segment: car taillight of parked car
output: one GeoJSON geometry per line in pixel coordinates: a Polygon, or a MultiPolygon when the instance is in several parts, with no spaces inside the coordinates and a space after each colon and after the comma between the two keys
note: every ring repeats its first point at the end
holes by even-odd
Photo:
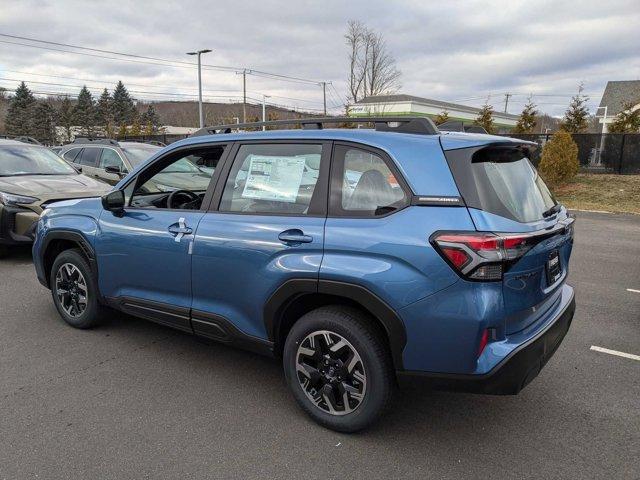
{"type": "Polygon", "coordinates": [[[431,238],[431,243],[449,264],[464,278],[480,281],[496,281],[501,280],[506,266],[521,257],[539,241],[536,237],[528,235],[500,235],[492,233],[468,232],[457,232],[455,233],[438,233],[431,238]]]}

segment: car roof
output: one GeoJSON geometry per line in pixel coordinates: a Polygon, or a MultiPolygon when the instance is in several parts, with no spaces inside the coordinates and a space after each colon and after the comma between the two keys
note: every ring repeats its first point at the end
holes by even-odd
{"type": "Polygon", "coordinates": [[[396,165],[411,188],[418,195],[427,192],[432,195],[457,195],[457,190],[443,151],[455,148],[464,148],[500,142],[528,143],[521,140],[483,134],[438,132],[434,134],[404,133],[391,131],[379,131],[367,128],[355,129],[340,128],[336,129],[286,129],[197,135],[172,143],[133,169],[132,174],[142,169],[159,156],[179,148],[217,143],[228,143],[238,141],[308,140],[325,141],[351,142],[379,149],[394,159],[396,165]]]}
{"type": "Polygon", "coordinates": [[[27,143],[10,139],[0,139],[0,146],[14,146],[18,145],[22,146],[43,147],[40,145],[27,143]]]}

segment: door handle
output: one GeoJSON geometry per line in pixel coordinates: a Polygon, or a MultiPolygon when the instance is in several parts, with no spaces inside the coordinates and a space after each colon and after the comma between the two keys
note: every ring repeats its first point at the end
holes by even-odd
{"type": "Polygon", "coordinates": [[[179,243],[184,235],[189,235],[194,231],[189,227],[187,226],[183,217],[180,217],[179,221],[169,226],[168,230],[170,233],[175,235],[175,241],[179,243]]]}
{"type": "Polygon", "coordinates": [[[291,229],[282,232],[278,235],[279,240],[285,244],[293,246],[303,243],[310,243],[313,241],[313,237],[309,235],[305,235],[302,230],[298,229],[291,229]]]}

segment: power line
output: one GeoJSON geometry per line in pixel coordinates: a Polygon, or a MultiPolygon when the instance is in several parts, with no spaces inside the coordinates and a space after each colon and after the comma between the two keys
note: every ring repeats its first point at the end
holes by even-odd
{"type": "MultiPolygon", "coordinates": [[[[30,83],[80,88],[86,86],[92,90],[107,88],[103,84],[112,81],[63,76],[61,75],[38,74],[27,72],[11,70],[2,70],[5,72],[43,77],[47,77],[81,81],[84,82],[92,82],[101,84],[100,87],[75,84],[62,84],[50,82],[44,82],[28,79],[0,78],[1,80],[30,83]]],[[[293,97],[270,94],[273,98],[278,98],[320,105],[322,102],[318,101],[293,97]]],[[[164,85],[150,85],[127,82],[127,86],[131,85],[149,88],[177,88],[179,87],[164,85]]],[[[156,92],[160,95],[172,95],[181,96],[190,95],[177,92],[156,92]]],[[[237,89],[231,90],[206,90],[203,92],[223,92],[238,93],[237,89]]],[[[128,90],[132,93],[157,93],[150,91],[144,91],[128,90]]],[[[180,87],[180,89],[191,90],[197,90],[196,88],[180,87]]],[[[251,90],[251,92],[261,95],[264,93],[260,91],[251,90]]],[[[196,96],[195,93],[189,96],[196,96]]],[[[222,98],[227,95],[221,95],[222,98]]]]}
{"type": "MultiPolygon", "coordinates": [[[[43,49],[107,59],[128,61],[156,65],[163,65],[181,68],[190,68],[198,65],[194,63],[178,60],[173,60],[160,58],[93,48],[45,40],[0,33],[1,37],[40,43],[57,46],[107,54],[108,55],[116,55],[129,58],[129,60],[122,58],[117,58],[80,52],[59,49],[37,45],[26,44],[18,42],[0,41],[2,43],[10,44],[43,49]],[[164,63],[151,63],[146,60],[157,62],[166,62],[164,63]]],[[[244,67],[226,66],[207,64],[202,64],[206,69],[221,70],[229,72],[234,72],[240,70],[247,70],[247,74],[269,78],[274,78],[288,81],[319,85],[321,82],[304,78],[253,69],[248,69],[244,67]]]]}

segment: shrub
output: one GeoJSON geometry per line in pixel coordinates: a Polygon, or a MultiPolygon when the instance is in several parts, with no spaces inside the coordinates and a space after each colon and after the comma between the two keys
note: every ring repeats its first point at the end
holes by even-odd
{"type": "Polygon", "coordinates": [[[579,167],[578,156],[578,147],[568,132],[564,130],[560,130],[544,145],[538,169],[543,178],[551,185],[558,185],[566,182],[575,176],[578,172],[579,167]]]}

